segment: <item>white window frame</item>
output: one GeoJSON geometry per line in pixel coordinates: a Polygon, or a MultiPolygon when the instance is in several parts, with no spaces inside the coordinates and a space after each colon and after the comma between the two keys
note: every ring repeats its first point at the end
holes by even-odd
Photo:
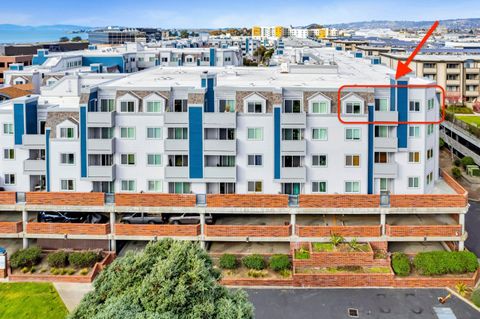
{"type": "MultiPolygon", "coordinates": [[[[326,194],[328,191],[328,182],[324,180],[320,180],[322,181],[312,181],[311,184],[311,192],[314,194],[326,194]],[[320,183],[325,183],[325,190],[324,192],[320,191],[314,191],[314,186],[313,188],[314,183],[318,183],[320,186],[320,183]]],[[[317,188],[320,190],[320,187],[317,188]]]]}
{"type": "Polygon", "coordinates": [[[4,173],[4,185],[9,186],[15,186],[16,184],[17,179],[16,178],[16,174],[12,173],[4,173]],[[15,182],[11,183],[11,178],[13,176],[14,181],[15,182]],[[7,175],[9,176],[8,181],[9,181],[7,184],[7,175]]]}
{"type": "Polygon", "coordinates": [[[421,152],[419,151],[409,151],[407,157],[408,155],[408,163],[411,164],[420,164],[421,162],[421,152]],[[410,155],[411,154],[413,153],[418,153],[418,162],[412,161],[411,162],[410,155]]]}
{"type": "Polygon", "coordinates": [[[162,127],[147,127],[146,130],[146,139],[149,140],[158,140],[163,138],[163,132],[162,127]],[[159,137],[149,137],[149,130],[153,130],[154,133],[160,132],[159,137]]]}
{"type": "Polygon", "coordinates": [[[315,168],[324,168],[328,167],[328,154],[313,154],[311,155],[312,161],[312,167],[315,168]],[[325,156],[326,162],[326,164],[324,165],[315,165],[314,162],[314,157],[316,156],[320,157],[321,156],[325,156]]]}
{"type": "Polygon", "coordinates": [[[344,137],[345,141],[354,142],[360,142],[361,140],[361,128],[353,127],[348,127],[350,128],[345,128],[344,135],[345,133],[344,137]],[[359,138],[357,139],[349,139],[347,136],[347,131],[350,131],[348,130],[357,131],[358,131],[359,135],[358,133],[359,138]]]}
{"type": "Polygon", "coordinates": [[[408,137],[414,139],[416,139],[421,137],[421,129],[419,125],[409,125],[408,128],[408,137]],[[414,133],[416,133],[418,130],[418,135],[414,134],[415,135],[411,135],[411,129],[414,129],[414,133]]]}
{"type": "Polygon", "coordinates": [[[316,128],[312,128],[311,133],[311,140],[314,141],[328,141],[328,128],[326,127],[314,127],[316,128]],[[320,130],[324,130],[326,132],[326,136],[325,139],[319,139],[315,138],[315,133],[314,135],[315,130],[318,130],[320,133],[320,130]]]}
{"type": "Polygon", "coordinates": [[[163,164],[163,158],[161,153],[149,153],[146,155],[147,159],[146,160],[147,166],[161,167],[163,164]],[[149,163],[149,160],[150,156],[153,156],[155,159],[158,155],[160,159],[160,163],[158,164],[153,164],[149,163]]]}
{"type": "Polygon", "coordinates": [[[74,192],[76,189],[76,183],[75,179],[60,179],[60,190],[64,192],[74,192]],[[67,188],[64,188],[64,182],[68,183],[66,184],[67,188]],[[72,189],[69,188],[70,185],[68,184],[71,182],[72,189]]]}
{"type": "Polygon", "coordinates": [[[412,113],[416,113],[421,112],[422,108],[422,105],[420,100],[409,100],[408,105],[408,111],[412,113]],[[418,102],[418,110],[411,110],[411,106],[412,102],[414,103],[414,107],[415,109],[417,105],[416,105],[418,102]]]}
{"type": "Polygon", "coordinates": [[[135,166],[137,164],[136,157],[136,153],[121,153],[120,156],[120,164],[126,166],[135,166]],[[128,160],[130,155],[133,155],[134,162],[133,164],[129,164],[129,160],[128,160]],[[125,163],[123,163],[123,159],[125,155],[126,156],[127,162],[125,163]]]}
{"type": "Polygon", "coordinates": [[[120,139],[131,140],[135,140],[136,138],[136,127],[120,127],[120,139]],[[128,135],[130,129],[133,129],[133,137],[128,137],[128,135]],[[122,134],[122,130],[126,130],[127,136],[127,137],[123,137],[122,134]]]}
{"type": "Polygon", "coordinates": [[[14,135],[14,124],[12,123],[3,123],[3,134],[6,135],[14,135]],[[11,132],[10,130],[11,128],[11,132]]]}
{"type": "Polygon", "coordinates": [[[75,165],[76,160],[75,157],[75,153],[60,153],[60,164],[63,165],[67,166],[71,166],[75,165]],[[73,163],[69,163],[68,160],[67,162],[63,162],[64,155],[67,160],[68,158],[69,155],[73,155],[73,163]]]}
{"type": "Polygon", "coordinates": [[[247,154],[247,166],[250,167],[263,167],[264,165],[263,166],[264,161],[263,154],[258,154],[259,153],[255,154],[247,154]],[[249,159],[252,155],[254,158],[254,163],[256,163],[256,157],[259,156],[261,157],[261,161],[262,163],[261,165],[253,164],[254,165],[249,164],[249,159]]]}
{"type": "Polygon", "coordinates": [[[407,188],[412,189],[416,189],[420,188],[420,177],[418,176],[411,176],[407,177],[407,188]],[[417,184],[417,186],[410,186],[410,182],[411,178],[413,182],[416,178],[417,184]]]}
{"type": "Polygon", "coordinates": [[[147,180],[146,184],[147,192],[155,193],[159,193],[163,192],[163,180],[158,180],[158,179],[156,180],[147,180]],[[160,185],[159,189],[157,189],[151,190],[150,187],[151,184],[149,183],[153,183],[154,186],[160,185]]]}
{"type": "Polygon", "coordinates": [[[59,139],[68,140],[76,139],[76,128],[71,126],[67,126],[63,127],[58,127],[58,137],[59,139]],[[72,132],[72,137],[68,137],[68,133],[70,129],[72,132]],[[63,134],[63,132],[67,133],[65,137],[62,136],[63,134]]]}
{"type": "Polygon", "coordinates": [[[16,156],[16,150],[13,148],[4,148],[3,151],[3,159],[7,161],[11,161],[15,160],[16,156]],[[13,155],[11,158],[10,156],[12,151],[13,151],[13,155]],[[9,157],[5,156],[8,152],[8,156],[9,157]]]}
{"type": "Polygon", "coordinates": [[[250,141],[263,141],[264,139],[264,131],[263,127],[248,127],[247,130],[247,140],[250,141]],[[260,130],[261,134],[261,138],[258,139],[254,138],[250,138],[249,135],[249,131],[252,130],[260,130]]]}
{"type": "Polygon", "coordinates": [[[123,192],[136,192],[136,180],[134,179],[123,179],[121,180],[120,181],[120,190],[123,192]],[[127,188],[129,189],[125,189],[123,188],[124,182],[128,183],[128,186],[130,186],[131,185],[129,184],[133,182],[133,189],[130,189],[130,187],[127,188]]]}
{"type": "Polygon", "coordinates": [[[361,193],[361,185],[360,181],[356,180],[348,180],[344,182],[344,192],[347,194],[357,194],[361,193]],[[358,184],[358,191],[347,191],[347,183],[352,183],[352,189],[353,187],[354,183],[358,184]]]}
{"type": "Polygon", "coordinates": [[[361,155],[359,154],[345,154],[344,160],[344,164],[346,168],[360,168],[361,166],[361,155]],[[359,165],[357,166],[353,165],[353,158],[354,156],[358,156],[359,161],[359,165]],[[348,165],[347,163],[347,159],[348,157],[352,157],[352,165],[348,165]]]}
{"type": "Polygon", "coordinates": [[[258,194],[260,194],[264,192],[264,185],[263,180],[248,180],[247,183],[247,193],[258,194]],[[261,189],[263,189],[259,192],[255,191],[250,191],[249,189],[249,185],[250,183],[254,183],[254,189],[256,189],[256,183],[261,183],[261,189]]]}

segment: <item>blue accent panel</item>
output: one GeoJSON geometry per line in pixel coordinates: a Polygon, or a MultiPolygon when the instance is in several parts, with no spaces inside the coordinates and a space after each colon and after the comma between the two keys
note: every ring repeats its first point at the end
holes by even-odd
{"type": "Polygon", "coordinates": [[[342,49],[342,47],[341,46],[337,46],[335,49],[338,51],[341,51],[342,49]]]}
{"type": "Polygon", "coordinates": [[[207,89],[205,97],[205,112],[214,112],[214,108],[215,96],[214,91],[215,79],[213,78],[208,78],[207,81],[207,89]]]}
{"type": "Polygon", "coordinates": [[[355,52],[355,58],[362,58],[363,54],[360,52],[355,52]]]}
{"type": "Polygon", "coordinates": [[[24,108],[24,104],[14,104],[14,139],[15,145],[22,145],[22,136],[25,132],[25,123],[24,108]]]}
{"type": "Polygon", "coordinates": [[[199,179],[203,178],[203,130],[202,107],[200,106],[190,106],[189,109],[189,175],[191,179],[199,179]]]}
{"type": "Polygon", "coordinates": [[[50,192],[50,135],[51,129],[47,127],[45,131],[46,145],[46,191],[49,192],[50,192]]]}
{"type": "Polygon", "coordinates": [[[249,38],[246,38],[246,47],[245,45],[246,49],[247,54],[249,51],[249,38]]]}
{"type": "Polygon", "coordinates": [[[125,67],[125,62],[123,57],[121,56],[101,57],[103,56],[83,56],[82,59],[82,65],[85,66],[89,66],[93,63],[98,63],[102,64],[105,68],[116,66],[118,66],[120,72],[122,73],[126,72],[125,67]]]}
{"type": "MultiPolygon", "coordinates": [[[[396,107],[395,103],[396,101],[396,97],[395,99],[396,93],[396,89],[395,87],[391,87],[390,90],[390,109],[391,111],[395,111],[396,107]]],[[[391,79],[390,78],[390,83],[392,86],[395,85],[395,80],[391,79]]]]}
{"type": "Polygon", "coordinates": [[[80,135],[81,167],[81,176],[82,178],[87,177],[87,117],[87,107],[85,106],[80,106],[80,135]]]}
{"type": "MultiPolygon", "coordinates": [[[[374,125],[372,124],[368,124],[368,181],[367,179],[368,185],[368,194],[373,194],[373,172],[374,166],[373,168],[374,162],[374,125]]],[[[374,119],[374,106],[372,105],[368,105],[368,121],[373,123],[374,119]]]]}
{"type": "Polygon", "coordinates": [[[25,105],[25,126],[26,134],[37,134],[37,122],[37,101],[32,101],[34,102],[30,102],[25,105]]]}
{"type": "MultiPolygon", "coordinates": [[[[408,121],[408,88],[397,88],[397,99],[398,107],[397,105],[398,113],[398,122],[404,122],[408,121]]],[[[398,148],[407,148],[408,144],[408,124],[399,124],[397,129],[398,143],[398,148]]],[[[409,81],[398,81],[397,84],[400,85],[407,85],[409,81]]]]}
{"type": "Polygon", "coordinates": [[[207,87],[207,83],[206,78],[202,78],[201,81],[201,86],[202,88],[206,88],[207,87]]]}
{"type": "Polygon", "coordinates": [[[210,48],[210,66],[214,66],[216,65],[216,61],[215,48],[210,48]]]}
{"type": "Polygon", "coordinates": [[[277,108],[274,108],[274,179],[280,179],[281,177],[281,172],[280,168],[281,160],[280,146],[281,134],[281,121],[280,123],[281,110],[279,107],[275,107],[277,108]]]}

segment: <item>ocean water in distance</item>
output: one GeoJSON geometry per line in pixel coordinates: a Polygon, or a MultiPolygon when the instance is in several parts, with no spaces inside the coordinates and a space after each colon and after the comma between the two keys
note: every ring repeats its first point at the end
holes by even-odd
{"type": "Polygon", "coordinates": [[[43,42],[58,41],[62,37],[67,37],[70,39],[76,36],[80,36],[83,40],[88,39],[88,35],[85,33],[72,33],[67,30],[49,30],[33,28],[27,29],[10,30],[2,29],[0,26],[0,44],[7,43],[26,43],[43,42]]]}

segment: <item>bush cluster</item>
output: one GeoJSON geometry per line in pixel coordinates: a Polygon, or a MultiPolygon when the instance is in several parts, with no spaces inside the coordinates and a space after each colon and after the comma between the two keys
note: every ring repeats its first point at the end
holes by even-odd
{"type": "Polygon", "coordinates": [[[30,248],[18,250],[10,257],[10,264],[13,269],[27,267],[31,267],[39,263],[41,259],[41,249],[38,247],[30,247],[30,248]]]}
{"type": "Polygon", "coordinates": [[[474,304],[478,307],[480,307],[480,288],[476,288],[478,289],[474,290],[471,296],[471,299],[474,304]]]}
{"type": "Polygon", "coordinates": [[[459,159],[455,159],[454,161],[454,165],[458,167],[462,166],[461,165],[461,160],[459,159]]]}
{"type": "Polygon", "coordinates": [[[47,262],[50,267],[60,268],[62,267],[66,267],[68,263],[68,254],[65,250],[61,250],[49,254],[47,257],[47,262]]]}
{"type": "Polygon", "coordinates": [[[261,270],[265,269],[265,262],[264,257],[258,254],[252,254],[254,255],[245,256],[242,260],[243,265],[248,269],[261,270]]]}
{"type": "Polygon", "coordinates": [[[403,253],[399,252],[397,252],[392,255],[392,267],[396,275],[401,276],[407,276],[410,274],[411,268],[410,261],[407,255],[403,253]]]}
{"type": "Polygon", "coordinates": [[[275,254],[270,257],[269,262],[269,267],[274,271],[279,272],[285,270],[290,269],[291,265],[291,263],[288,255],[284,254],[275,254]]]}
{"type": "Polygon", "coordinates": [[[455,179],[459,179],[462,175],[462,174],[461,170],[457,167],[453,166],[455,167],[452,167],[451,171],[452,175],[455,179]]]}
{"type": "Polygon", "coordinates": [[[225,269],[235,269],[239,266],[238,265],[237,259],[235,255],[229,254],[226,253],[221,256],[219,260],[219,264],[220,268],[225,269]]]}
{"type": "Polygon", "coordinates": [[[441,251],[433,251],[431,252],[423,252],[416,255],[414,261],[415,268],[423,275],[459,274],[473,272],[478,268],[478,261],[476,256],[473,252],[463,251],[460,252],[456,251],[451,252],[441,251]]]}
{"type": "Polygon", "coordinates": [[[466,168],[467,165],[475,165],[475,163],[472,157],[466,156],[462,158],[461,161],[463,167],[466,168]]]}
{"type": "Polygon", "coordinates": [[[86,251],[82,252],[72,252],[68,254],[68,261],[71,266],[77,268],[85,268],[95,266],[93,265],[97,262],[101,260],[101,256],[98,252],[94,251],[86,251]]]}

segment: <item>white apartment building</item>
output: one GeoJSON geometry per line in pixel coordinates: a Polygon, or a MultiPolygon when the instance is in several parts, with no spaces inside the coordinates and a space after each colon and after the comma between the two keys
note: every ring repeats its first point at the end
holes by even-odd
{"type": "MultiPolygon", "coordinates": [[[[156,67],[130,74],[76,74],[66,75],[50,86],[42,87],[40,94],[0,103],[0,144],[2,148],[0,163],[0,187],[9,191],[113,192],[206,193],[321,194],[377,194],[383,191],[401,194],[433,193],[438,175],[438,125],[395,124],[399,121],[438,121],[439,107],[434,89],[378,88],[344,88],[340,103],[336,95],[341,86],[359,84],[370,85],[392,83],[392,70],[329,48],[318,49],[318,57],[328,59],[335,53],[336,65],[318,66],[313,73],[301,68],[282,68],[174,67],[156,67]],[[392,124],[342,124],[337,117],[338,108],[342,120],[359,122],[386,121],[392,124]]],[[[403,78],[397,84],[428,84],[427,79],[403,78]]]]}

